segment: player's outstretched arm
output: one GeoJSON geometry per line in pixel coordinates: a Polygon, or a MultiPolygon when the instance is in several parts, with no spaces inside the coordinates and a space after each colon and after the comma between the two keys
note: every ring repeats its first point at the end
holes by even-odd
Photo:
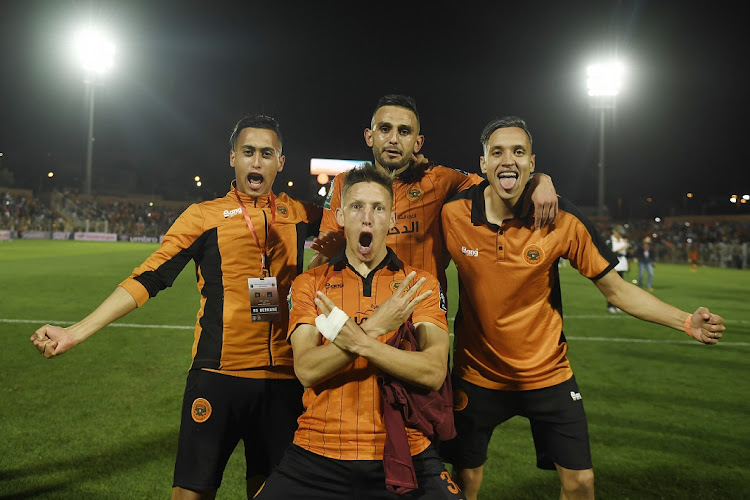
{"type": "Polygon", "coordinates": [[[695,339],[705,344],[716,344],[725,330],[724,320],[721,316],[711,313],[706,307],[699,307],[692,315],[660,300],[651,294],[632,284],[622,279],[616,271],[612,270],[602,278],[594,282],[610,303],[637,318],[686,332],[695,339]]]}
{"type": "Polygon", "coordinates": [[[112,322],[134,310],[137,306],[135,299],[123,288],[118,286],[109,297],[102,302],[94,311],[82,320],[66,328],[47,324],[38,329],[29,339],[45,358],[52,358],[67,351],[112,322]]]}
{"type": "Polygon", "coordinates": [[[553,224],[557,218],[559,204],[558,197],[550,176],[543,173],[536,173],[529,181],[529,189],[523,201],[523,206],[522,215],[527,214],[532,204],[534,208],[535,226],[538,229],[553,224]]]}

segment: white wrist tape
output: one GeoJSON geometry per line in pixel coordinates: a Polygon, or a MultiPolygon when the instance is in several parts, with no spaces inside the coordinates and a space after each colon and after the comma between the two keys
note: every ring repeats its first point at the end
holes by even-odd
{"type": "Polygon", "coordinates": [[[315,321],[316,326],[324,337],[332,343],[338,335],[349,318],[347,314],[336,306],[327,317],[321,314],[317,317],[315,321]]]}

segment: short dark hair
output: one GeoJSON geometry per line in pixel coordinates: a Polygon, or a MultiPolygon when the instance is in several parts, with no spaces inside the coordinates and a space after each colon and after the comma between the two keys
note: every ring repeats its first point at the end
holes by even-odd
{"type": "Polygon", "coordinates": [[[487,144],[491,135],[498,129],[502,128],[517,127],[523,129],[526,133],[529,139],[529,144],[532,145],[532,136],[525,121],[521,118],[517,116],[506,116],[504,117],[495,119],[486,125],[481,134],[480,140],[483,150],[486,149],[487,144]]]}
{"type": "Polygon", "coordinates": [[[417,120],[417,124],[420,125],[420,117],[415,99],[409,96],[398,94],[389,94],[381,97],[378,101],[372,115],[371,121],[374,120],[375,115],[379,109],[385,106],[395,106],[404,108],[412,111],[415,115],[417,120]]]}
{"type": "Polygon", "coordinates": [[[341,198],[343,200],[347,192],[353,185],[364,182],[372,182],[383,186],[388,192],[392,203],[393,197],[393,175],[388,171],[375,167],[371,162],[366,162],[345,172],[341,198]]]}
{"type": "Polygon", "coordinates": [[[246,128],[254,128],[272,130],[277,136],[279,141],[280,149],[279,154],[283,146],[283,142],[280,127],[277,121],[272,117],[260,114],[250,114],[242,117],[236,124],[230,136],[230,148],[233,152],[235,149],[237,140],[242,130],[246,128]]]}

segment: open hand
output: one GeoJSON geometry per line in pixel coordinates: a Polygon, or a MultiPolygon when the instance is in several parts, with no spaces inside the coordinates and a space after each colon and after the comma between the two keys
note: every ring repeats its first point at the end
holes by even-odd
{"type": "Polygon", "coordinates": [[[312,243],[311,248],[329,259],[336,255],[345,247],[346,241],[344,234],[337,231],[332,231],[319,235],[318,237],[314,238],[312,243]]]}

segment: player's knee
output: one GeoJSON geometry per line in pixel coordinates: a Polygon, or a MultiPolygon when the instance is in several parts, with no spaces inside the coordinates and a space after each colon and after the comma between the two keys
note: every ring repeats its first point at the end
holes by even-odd
{"type": "Polygon", "coordinates": [[[594,484],[594,474],[591,468],[586,470],[566,470],[561,476],[561,481],[564,498],[593,498],[594,484]]]}

